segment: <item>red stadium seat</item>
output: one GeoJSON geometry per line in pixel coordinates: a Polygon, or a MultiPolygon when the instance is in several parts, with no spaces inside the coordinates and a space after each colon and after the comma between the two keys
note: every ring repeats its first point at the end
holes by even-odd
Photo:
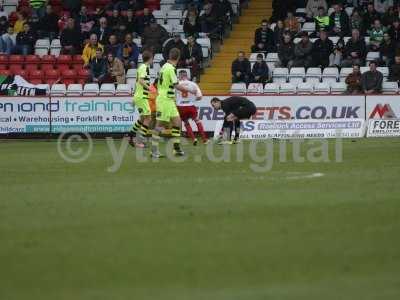
{"type": "Polygon", "coordinates": [[[79,76],[77,76],[79,80],[85,80],[85,82],[88,78],[90,74],[89,70],[87,69],[81,69],[80,71],[79,69],[78,75],[79,76]]]}
{"type": "Polygon", "coordinates": [[[12,64],[20,64],[22,66],[23,62],[24,64],[25,58],[23,55],[10,55],[9,58],[9,63],[12,64]]]}
{"type": "Polygon", "coordinates": [[[54,65],[56,61],[55,56],[53,55],[43,55],[41,61],[42,59],[42,65],[45,64],[49,64],[54,65]]]}
{"type": "Polygon", "coordinates": [[[35,85],[44,83],[43,82],[43,80],[41,79],[29,79],[30,83],[34,84],[35,85]]]}
{"type": "Polygon", "coordinates": [[[66,70],[69,70],[70,68],[71,67],[67,64],[57,64],[57,66],[56,64],[57,68],[60,72],[61,73],[66,70]]]}
{"type": "Polygon", "coordinates": [[[70,55],[64,55],[62,54],[57,57],[57,64],[71,64],[72,62],[72,56],[70,55]]]}
{"type": "Polygon", "coordinates": [[[39,67],[38,64],[26,64],[25,66],[25,70],[29,72],[33,71],[34,70],[38,70],[39,67]]]}
{"type": "Polygon", "coordinates": [[[0,70],[6,70],[8,66],[7,64],[0,64],[0,70]]]}
{"type": "Polygon", "coordinates": [[[29,72],[23,69],[19,69],[21,70],[16,70],[12,73],[15,75],[19,75],[23,77],[23,78],[27,78],[28,76],[28,74],[29,72]]]}
{"type": "Polygon", "coordinates": [[[81,55],[75,55],[74,54],[72,63],[75,64],[79,64],[83,65],[84,63],[83,59],[82,59],[81,55]]]}
{"type": "Polygon", "coordinates": [[[75,83],[77,78],[77,74],[75,70],[69,69],[68,70],[64,70],[61,75],[63,83],[68,84],[75,83]]]}
{"type": "Polygon", "coordinates": [[[32,80],[39,80],[40,82],[41,83],[44,78],[44,76],[43,71],[39,70],[33,70],[29,72],[28,77],[29,79],[33,84],[32,80]]]}
{"type": "Polygon", "coordinates": [[[10,76],[11,74],[9,70],[0,70],[0,75],[5,76],[10,76]]]}
{"type": "Polygon", "coordinates": [[[44,72],[48,70],[52,70],[54,69],[54,65],[52,64],[41,64],[41,68],[44,72]]]}
{"type": "Polygon", "coordinates": [[[22,69],[23,71],[23,67],[22,64],[11,64],[9,67],[10,72],[13,74],[14,74],[21,71],[22,69]]]}
{"type": "Polygon", "coordinates": [[[5,54],[0,54],[0,64],[8,65],[9,63],[9,56],[5,54]]]}
{"type": "Polygon", "coordinates": [[[25,64],[40,64],[41,60],[39,56],[35,55],[28,55],[26,56],[25,57],[25,64]]]}
{"type": "Polygon", "coordinates": [[[49,69],[45,71],[45,77],[47,80],[52,79],[56,80],[60,79],[60,72],[57,70],[53,69],[49,69]]]}

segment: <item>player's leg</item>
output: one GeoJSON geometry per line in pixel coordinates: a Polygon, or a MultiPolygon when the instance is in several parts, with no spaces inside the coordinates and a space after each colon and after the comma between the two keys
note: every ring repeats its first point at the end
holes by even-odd
{"type": "Polygon", "coordinates": [[[161,138],[161,134],[167,125],[169,121],[169,117],[167,109],[167,101],[161,99],[156,101],[156,110],[157,108],[156,117],[156,121],[154,129],[152,130],[151,147],[151,153],[152,157],[158,158],[163,157],[159,150],[159,145],[161,138]]]}
{"type": "Polygon", "coordinates": [[[186,106],[177,106],[181,120],[184,124],[186,131],[186,132],[188,136],[192,141],[194,144],[196,141],[196,139],[194,134],[190,123],[189,120],[190,115],[188,113],[188,107],[186,106]]]}
{"type": "Polygon", "coordinates": [[[182,151],[180,142],[181,132],[181,126],[182,122],[175,104],[174,104],[170,106],[170,118],[172,126],[171,134],[173,142],[174,152],[175,156],[183,156],[184,154],[183,149],[182,151]]]}
{"type": "Polygon", "coordinates": [[[151,112],[149,103],[147,99],[141,99],[143,100],[139,100],[135,103],[138,109],[140,116],[139,122],[137,122],[136,127],[137,125],[136,135],[136,139],[134,140],[134,144],[136,147],[143,148],[145,147],[145,142],[149,134],[149,127],[151,120],[151,112]]]}
{"type": "Polygon", "coordinates": [[[197,127],[197,130],[200,135],[202,139],[203,143],[207,143],[208,141],[207,135],[206,134],[202,123],[198,118],[197,108],[194,105],[191,109],[190,116],[191,118],[195,123],[197,127]]]}
{"type": "Polygon", "coordinates": [[[235,131],[235,135],[234,138],[233,143],[238,143],[239,141],[241,125],[241,123],[239,119],[237,119],[231,123],[233,123],[234,131],[235,131]]]}

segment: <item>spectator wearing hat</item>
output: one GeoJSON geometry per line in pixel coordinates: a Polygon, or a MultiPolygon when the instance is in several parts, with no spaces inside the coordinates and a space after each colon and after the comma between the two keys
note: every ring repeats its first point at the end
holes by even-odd
{"type": "Polygon", "coordinates": [[[150,20],[150,25],[145,28],[142,37],[142,44],[144,49],[148,49],[154,53],[161,53],[163,44],[168,38],[168,33],[165,29],[165,28],[160,25],[156,22],[155,18],[154,18],[150,20]]]}
{"type": "Polygon", "coordinates": [[[268,81],[269,77],[269,70],[267,65],[262,54],[260,53],[258,54],[257,55],[257,59],[252,68],[252,73],[251,71],[252,77],[252,81],[258,83],[262,83],[263,85],[268,81]]]}
{"type": "Polygon", "coordinates": [[[308,35],[306,32],[302,32],[304,33],[301,33],[301,41],[295,45],[294,52],[295,58],[293,63],[293,67],[303,67],[307,68],[312,66],[312,60],[313,60],[312,56],[313,52],[313,45],[310,40],[308,35]]]}
{"type": "Polygon", "coordinates": [[[246,86],[248,84],[251,78],[251,65],[249,61],[245,56],[245,54],[243,51],[239,51],[238,54],[237,59],[235,59],[232,63],[231,69],[232,77],[232,82],[235,83],[242,82],[246,83],[246,86]]]}
{"type": "Polygon", "coordinates": [[[263,53],[271,52],[275,51],[274,34],[272,30],[269,27],[268,21],[265,18],[261,23],[261,27],[260,27],[255,31],[254,40],[254,44],[252,47],[252,52],[265,52],[263,53]]]}
{"type": "Polygon", "coordinates": [[[382,73],[377,70],[378,65],[376,61],[371,61],[369,64],[370,70],[365,72],[361,75],[361,81],[363,92],[367,94],[380,93],[382,89],[383,76],[382,73]]]}

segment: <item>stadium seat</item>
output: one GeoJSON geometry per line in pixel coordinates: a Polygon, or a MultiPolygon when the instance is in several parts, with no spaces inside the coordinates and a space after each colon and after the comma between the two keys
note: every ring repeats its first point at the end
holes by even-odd
{"type": "Polygon", "coordinates": [[[66,69],[62,71],[61,75],[63,83],[67,84],[71,84],[75,83],[78,76],[77,75],[76,71],[71,69],[66,69]]]}
{"type": "Polygon", "coordinates": [[[50,46],[50,41],[47,39],[38,39],[35,44],[35,54],[41,57],[48,54],[48,53],[50,46]]]}
{"type": "Polygon", "coordinates": [[[352,68],[350,67],[346,68],[341,68],[340,73],[340,81],[343,81],[344,82],[349,74],[352,73],[352,68]]]}
{"type": "Polygon", "coordinates": [[[302,31],[309,32],[315,32],[316,30],[316,26],[314,22],[307,22],[303,24],[302,31]]]}
{"type": "Polygon", "coordinates": [[[25,56],[21,55],[10,55],[9,58],[9,64],[18,64],[22,65],[23,64],[25,60],[25,56]]]}
{"type": "Polygon", "coordinates": [[[0,65],[3,65],[8,66],[9,62],[9,56],[4,54],[0,54],[0,65]]]}
{"type": "Polygon", "coordinates": [[[387,77],[389,76],[389,68],[387,67],[377,67],[377,70],[381,72],[384,78],[384,81],[387,81],[387,77]]]}
{"type": "Polygon", "coordinates": [[[287,80],[288,74],[289,72],[287,68],[275,68],[273,72],[273,82],[275,83],[279,83],[286,82],[287,80]]]}
{"type": "Polygon", "coordinates": [[[347,7],[346,6],[345,11],[349,17],[352,15],[354,8],[355,7],[347,7]]]}
{"type": "Polygon", "coordinates": [[[72,63],[74,64],[83,65],[84,63],[84,62],[81,55],[74,55],[73,58],[72,63]]]}
{"type": "Polygon", "coordinates": [[[100,88],[99,94],[101,95],[99,96],[114,96],[115,94],[115,85],[112,83],[103,83],[100,88]]]}
{"type": "Polygon", "coordinates": [[[344,82],[332,82],[330,85],[331,89],[331,91],[330,89],[331,94],[343,94],[347,89],[347,84],[344,82]]]}
{"type": "Polygon", "coordinates": [[[295,94],[296,92],[296,85],[295,85],[291,83],[280,83],[279,88],[279,93],[282,94],[295,94]]]}
{"type": "Polygon", "coordinates": [[[48,70],[52,70],[54,69],[54,65],[52,64],[43,64],[40,66],[42,71],[44,72],[48,70]]]}
{"type": "Polygon", "coordinates": [[[67,55],[63,54],[64,55],[59,55],[56,60],[58,65],[61,64],[67,65],[71,65],[72,61],[72,57],[71,55],[67,55]]]}
{"type": "Polygon", "coordinates": [[[43,65],[50,65],[54,66],[54,65],[56,62],[56,60],[54,56],[52,55],[43,55],[41,60],[42,68],[43,70],[43,65]]]}
{"type": "Polygon", "coordinates": [[[132,78],[136,79],[137,73],[137,69],[128,69],[126,74],[126,78],[132,78]]]}
{"type": "Polygon", "coordinates": [[[128,84],[118,84],[116,90],[115,95],[118,96],[128,96],[132,94],[132,89],[130,85],[128,84]]]}
{"type": "Polygon", "coordinates": [[[343,37],[344,44],[348,44],[346,43],[352,38],[348,36],[347,37],[343,37]]]}
{"type": "Polygon", "coordinates": [[[89,70],[83,68],[81,69],[77,72],[78,83],[82,84],[82,85],[86,82],[87,82],[88,79],[90,74],[89,70]]]}
{"type": "MultiPolygon", "coordinates": [[[[62,73],[66,70],[70,70],[70,69],[69,65],[63,64],[57,64],[57,68],[60,72],[61,73],[62,73]]],[[[75,69],[74,71],[76,72],[75,69]]]]}
{"type": "Polygon", "coordinates": [[[397,94],[398,92],[398,83],[396,82],[389,82],[387,81],[382,83],[382,93],[385,94],[397,94]]]}
{"type": "Polygon", "coordinates": [[[279,60],[278,53],[268,53],[265,59],[267,63],[268,62],[278,62],[279,60]]]}
{"type": "Polygon", "coordinates": [[[10,70],[11,74],[16,74],[16,72],[18,72],[23,69],[21,64],[11,64],[9,67],[9,72],[10,70]]]}
{"type": "Polygon", "coordinates": [[[263,92],[263,84],[261,83],[250,83],[247,89],[247,93],[250,94],[262,94],[263,92]]]}
{"type": "Polygon", "coordinates": [[[69,84],[67,89],[66,94],[68,96],[81,96],[82,94],[82,85],[80,84],[69,84]]]}
{"type": "Polygon", "coordinates": [[[316,83],[314,87],[314,93],[317,94],[329,94],[330,92],[330,86],[329,82],[319,82],[321,83],[316,83]]]}
{"type": "Polygon", "coordinates": [[[154,10],[152,13],[158,24],[162,25],[163,24],[164,24],[166,16],[165,12],[161,10],[154,10]]]}
{"type": "Polygon", "coordinates": [[[246,94],[246,84],[244,83],[234,83],[231,85],[230,92],[231,94],[242,95],[246,94]]]}
{"type": "Polygon", "coordinates": [[[46,82],[51,85],[60,80],[60,72],[57,70],[53,69],[49,69],[45,71],[45,74],[46,82]]]}
{"type": "Polygon", "coordinates": [[[153,62],[155,63],[159,63],[164,60],[163,55],[161,53],[157,53],[154,55],[153,62]]]}
{"type": "Polygon", "coordinates": [[[25,58],[25,64],[40,64],[41,62],[41,58],[36,55],[26,55],[25,58]]]}
{"type": "Polygon", "coordinates": [[[9,70],[5,69],[0,69],[0,75],[5,76],[10,76],[11,74],[11,72],[9,70]]]}
{"type": "Polygon", "coordinates": [[[181,23],[182,15],[182,11],[178,10],[169,10],[167,13],[167,24],[168,24],[173,28],[181,23]]]}
{"type": "Polygon", "coordinates": [[[279,94],[279,85],[275,83],[267,83],[264,87],[264,94],[279,94]]]}
{"type": "Polygon", "coordinates": [[[57,58],[60,54],[61,50],[61,43],[59,39],[54,39],[51,41],[50,50],[50,54],[56,56],[57,58]]]}
{"type": "Polygon", "coordinates": [[[54,84],[51,86],[50,95],[53,96],[65,96],[66,92],[66,85],[64,84],[54,84]]]}
{"type": "Polygon", "coordinates": [[[312,94],[314,90],[314,83],[312,82],[299,82],[297,86],[297,93],[300,94],[312,94]]]}
{"type": "Polygon", "coordinates": [[[3,70],[7,69],[8,68],[8,64],[0,64],[0,69],[3,70]]]}
{"type": "Polygon", "coordinates": [[[294,67],[290,69],[289,78],[289,82],[295,84],[299,84],[297,83],[303,82],[305,75],[305,71],[304,67],[294,67]]]}
{"type": "Polygon", "coordinates": [[[380,57],[380,53],[378,52],[373,52],[371,51],[367,53],[366,59],[367,63],[369,61],[374,61],[379,59],[380,57]]]}
{"type": "Polygon", "coordinates": [[[321,70],[320,68],[316,68],[312,67],[314,68],[308,68],[305,76],[306,78],[306,82],[315,83],[320,82],[321,76],[321,70]]]}
{"type": "Polygon", "coordinates": [[[82,94],[84,96],[97,96],[99,93],[99,87],[97,83],[87,83],[89,84],[85,84],[84,87],[82,94]]]}
{"type": "Polygon", "coordinates": [[[173,32],[172,31],[172,29],[170,25],[168,24],[163,24],[160,26],[163,26],[165,30],[169,33],[173,32]]]}
{"type": "Polygon", "coordinates": [[[18,75],[24,78],[27,78],[28,74],[28,71],[27,71],[23,69],[17,69],[19,70],[14,70],[13,74],[16,75],[18,75]]]}
{"type": "Polygon", "coordinates": [[[339,72],[337,68],[335,67],[326,67],[328,68],[324,68],[322,75],[322,81],[325,82],[336,82],[339,75],[339,72]]]}
{"type": "Polygon", "coordinates": [[[28,77],[31,80],[35,79],[33,80],[43,79],[44,77],[43,71],[41,70],[33,70],[29,72],[28,77]]]}
{"type": "Polygon", "coordinates": [[[332,42],[335,46],[336,45],[340,38],[341,37],[335,36],[330,36],[329,38],[332,42]]]}

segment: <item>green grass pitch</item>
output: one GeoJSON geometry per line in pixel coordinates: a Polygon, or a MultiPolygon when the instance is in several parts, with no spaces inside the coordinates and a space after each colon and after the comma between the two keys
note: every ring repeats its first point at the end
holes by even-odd
{"type": "MultiPolygon", "coordinates": [[[[128,149],[118,172],[107,172],[113,161],[105,140],[94,140],[92,155],[86,161],[78,164],[67,163],[59,157],[55,141],[0,141],[0,300],[87,300],[273,300],[277,299],[292,300],[400,300],[400,139],[360,139],[355,142],[343,141],[343,162],[297,163],[289,158],[293,150],[289,142],[288,162],[275,162],[270,172],[256,173],[250,169],[250,153],[245,151],[244,162],[194,162],[194,156],[206,153],[206,146],[185,146],[190,159],[182,164],[164,160],[157,163],[136,161],[132,148],[128,149]],[[313,177],[316,172],[324,175],[313,177]]],[[[329,142],[329,159],[333,158],[334,141],[329,142]]],[[[303,143],[302,151],[309,149],[308,143],[303,143]]],[[[231,145],[232,155],[238,149],[231,145]]]]}

